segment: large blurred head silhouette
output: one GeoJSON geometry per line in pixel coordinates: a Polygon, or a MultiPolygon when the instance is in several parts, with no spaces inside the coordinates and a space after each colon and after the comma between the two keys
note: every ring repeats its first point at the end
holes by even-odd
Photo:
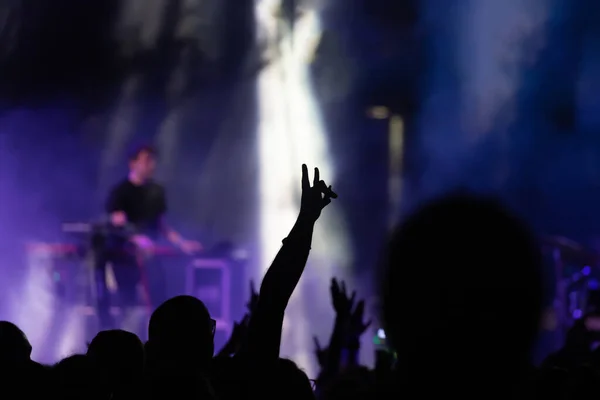
{"type": "Polygon", "coordinates": [[[465,373],[464,368],[482,369],[511,366],[526,360],[537,330],[541,303],[541,258],[538,247],[524,224],[495,200],[471,195],[462,194],[447,196],[425,205],[410,216],[393,233],[386,257],[383,283],[384,297],[384,317],[389,336],[397,351],[399,362],[412,370],[442,368],[447,372],[465,373]]]}

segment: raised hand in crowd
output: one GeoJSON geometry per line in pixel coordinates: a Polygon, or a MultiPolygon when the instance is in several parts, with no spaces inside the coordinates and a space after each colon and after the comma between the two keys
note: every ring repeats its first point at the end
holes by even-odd
{"type": "Polygon", "coordinates": [[[359,352],[361,345],[361,338],[370,326],[372,322],[371,320],[365,322],[364,314],[365,302],[366,301],[362,300],[357,303],[355,308],[353,309],[348,322],[345,345],[345,349],[347,354],[346,360],[346,367],[355,367],[359,365],[359,352]]]}
{"type": "Polygon", "coordinates": [[[356,290],[348,297],[345,281],[339,281],[335,278],[331,278],[330,294],[332,305],[336,314],[336,324],[332,333],[328,347],[324,348],[320,345],[318,338],[314,336],[315,352],[319,365],[322,369],[331,368],[333,364],[338,364],[342,349],[344,347],[345,337],[348,330],[350,320],[356,295],[356,290]],[[333,346],[332,353],[334,359],[330,361],[330,356],[329,347],[333,346]]]}
{"type": "Polygon", "coordinates": [[[311,185],[307,166],[302,164],[301,190],[302,189],[300,210],[296,222],[286,238],[282,240],[283,244],[265,275],[260,288],[258,300],[249,325],[248,332],[247,350],[251,352],[250,357],[261,362],[276,363],[279,357],[279,352],[284,314],[288,303],[303,273],[311,249],[314,225],[320,216],[322,211],[338,195],[321,179],[319,169],[315,168],[312,187],[311,185]]]}
{"type": "Polygon", "coordinates": [[[248,324],[250,319],[250,314],[247,313],[240,322],[234,322],[233,328],[231,334],[229,338],[223,347],[218,354],[218,357],[229,357],[235,355],[241,348],[246,337],[247,333],[248,324]]]}
{"type": "Polygon", "coordinates": [[[348,329],[348,339],[349,341],[348,346],[351,347],[355,346],[355,342],[358,342],[360,338],[366,331],[370,326],[372,322],[371,320],[365,321],[364,312],[365,306],[365,302],[366,301],[362,300],[357,303],[356,307],[352,310],[349,322],[348,329]]]}
{"type": "Polygon", "coordinates": [[[317,336],[313,336],[314,348],[315,355],[320,368],[322,369],[326,367],[327,366],[328,348],[326,347],[322,347],[322,346],[317,336]]]}
{"type": "Polygon", "coordinates": [[[318,168],[314,169],[313,185],[311,186],[307,167],[304,163],[302,166],[302,192],[300,213],[300,217],[309,220],[316,221],[320,216],[322,211],[327,205],[331,203],[331,199],[337,198],[337,194],[332,189],[332,185],[328,186],[324,181],[320,179],[320,172],[318,168]]]}
{"type": "Polygon", "coordinates": [[[334,309],[337,315],[344,317],[350,317],[352,313],[356,296],[356,291],[353,291],[351,295],[348,296],[345,283],[344,281],[338,282],[337,278],[332,278],[330,287],[330,291],[332,303],[334,309]]]}
{"type": "Polygon", "coordinates": [[[344,368],[358,366],[358,352],[360,348],[360,338],[369,326],[371,321],[364,323],[364,300],[359,301],[355,306],[356,294],[355,290],[349,295],[344,282],[333,278],[331,282],[330,290],[332,305],[336,313],[336,317],[328,348],[322,349],[315,337],[315,351],[321,370],[318,382],[319,387],[325,385],[336,377],[344,368]]]}

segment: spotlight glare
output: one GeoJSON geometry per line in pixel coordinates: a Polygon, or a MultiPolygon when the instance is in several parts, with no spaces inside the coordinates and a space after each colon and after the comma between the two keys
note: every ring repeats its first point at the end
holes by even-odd
{"type": "MultiPolygon", "coordinates": [[[[332,185],[335,177],[321,118],[311,85],[309,65],[321,36],[321,28],[319,18],[315,10],[308,9],[301,13],[294,25],[293,31],[286,21],[276,18],[271,11],[281,2],[270,0],[258,0],[255,14],[259,30],[258,39],[270,45],[267,51],[270,63],[260,74],[258,83],[259,107],[260,213],[261,276],[279,249],[281,241],[293,226],[300,203],[300,166],[304,163],[311,167],[319,167],[325,180],[332,185]]],[[[312,352],[312,335],[330,331],[330,323],[317,324],[321,318],[308,319],[308,315],[317,316],[316,303],[323,304],[326,313],[331,314],[328,297],[328,283],[332,275],[332,267],[339,263],[340,257],[347,257],[350,252],[343,239],[342,222],[336,221],[333,207],[322,218],[315,233],[309,265],[287,309],[282,338],[282,355],[292,357],[311,377],[316,369],[312,352]],[[309,313],[306,306],[312,306],[309,313]]]]}

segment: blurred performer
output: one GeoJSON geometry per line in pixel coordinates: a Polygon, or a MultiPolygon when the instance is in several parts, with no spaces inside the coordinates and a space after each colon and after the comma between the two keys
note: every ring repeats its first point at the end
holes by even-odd
{"type": "Polygon", "coordinates": [[[166,298],[166,281],[162,267],[152,255],[155,240],[161,235],[165,236],[170,242],[187,254],[195,253],[201,249],[200,243],[186,240],[166,224],[164,217],[167,211],[167,205],[164,187],[152,180],[156,164],[156,150],[150,146],[142,146],[135,149],[129,156],[129,176],[111,189],[106,205],[106,211],[109,216],[108,228],[104,230],[101,245],[95,244],[95,266],[98,308],[98,313],[102,330],[115,326],[110,313],[110,295],[107,289],[106,274],[107,263],[111,263],[118,290],[118,295],[123,316],[130,314],[134,306],[138,305],[137,288],[141,282],[149,306],[153,309],[160,305],[166,298]]]}

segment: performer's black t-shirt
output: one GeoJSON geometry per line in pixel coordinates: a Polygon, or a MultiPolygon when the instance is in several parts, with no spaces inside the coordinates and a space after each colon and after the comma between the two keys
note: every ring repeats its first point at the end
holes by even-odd
{"type": "Polygon", "coordinates": [[[161,217],[166,213],[167,209],[166,198],[164,188],[159,184],[152,182],[147,183],[143,185],[136,185],[127,179],[117,184],[111,191],[106,206],[106,210],[109,214],[119,210],[126,214],[128,223],[133,225],[137,233],[139,233],[154,237],[158,236],[160,229],[161,217]]]}

